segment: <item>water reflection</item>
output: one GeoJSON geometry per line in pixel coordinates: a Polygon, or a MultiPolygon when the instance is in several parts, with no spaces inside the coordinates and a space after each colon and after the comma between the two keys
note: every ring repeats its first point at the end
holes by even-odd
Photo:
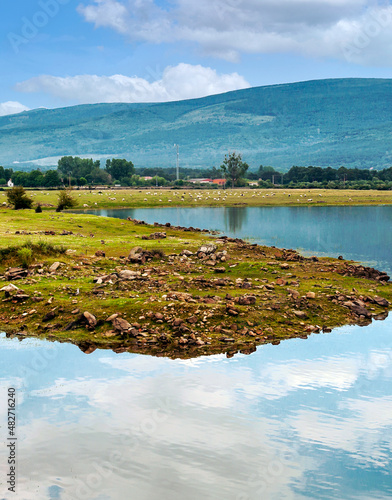
{"type": "Polygon", "coordinates": [[[151,223],[156,222],[163,223],[170,222],[175,225],[200,227],[221,231],[228,235],[252,240],[267,245],[274,245],[278,247],[299,249],[308,254],[328,255],[336,257],[342,255],[347,259],[360,261],[388,272],[392,272],[392,234],[391,230],[392,206],[359,206],[326,207],[315,206],[311,207],[272,207],[176,208],[103,210],[85,212],[114,217],[125,218],[129,216],[151,223]]]}
{"type": "Polygon", "coordinates": [[[238,500],[323,498],[327,499],[386,498],[392,494],[389,472],[392,455],[392,397],[390,391],[392,368],[391,318],[365,328],[346,327],[327,335],[315,335],[306,341],[290,340],[278,346],[263,346],[251,357],[241,356],[228,360],[221,356],[182,361],[127,354],[117,355],[108,351],[96,351],[87,357],[72,345],[25,340],[21,342],[3,338],[0,343],[2,364],[0,369],[1,391],[0,420],[5,421],[5,390],[14,383],[18,388],[19,444],[19,499],[82,499],[195,500],[200,498],[238,500]]]}
{"type": "Polygon", "coordinates": [[[246,209],[235,207],[224,207],[224,216],[225,224],[231,233],[237,233],[241,231],[244,225],[247,221],[248,216],[248,212],[246,209]]]}

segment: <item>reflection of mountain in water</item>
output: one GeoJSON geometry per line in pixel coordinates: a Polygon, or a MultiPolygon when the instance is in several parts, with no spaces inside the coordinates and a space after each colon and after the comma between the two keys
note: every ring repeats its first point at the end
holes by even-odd
{"type": "Polygon", "coordinates": [[[232,232],[236,232],[241,230],[244,224],[247,220],[248,210],[247,212],[247,207],[226,207],[224,210],[224,221],[226,229],[232,232]]]}

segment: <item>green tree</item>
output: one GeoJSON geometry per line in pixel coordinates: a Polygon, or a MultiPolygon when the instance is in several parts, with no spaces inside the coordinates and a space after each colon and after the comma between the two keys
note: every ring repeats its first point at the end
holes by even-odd
{"type": "Polygon", "coordinates": [[[49,170],[45,173],[44,182],[44,186],[47,187],[57,187],[61,185],[61,180],[56,170],[49,170]]]}
{"type": "Polygon", "coordinates": [[[132,162],[125,159],[111,159],[113,160],[108,159],[106,162],[106,170],[112,177],[112,179],[121,179],[127,177],[131,177],[135,172],[134,166],[132,162]]]}
{"type": "Polygon", "coordinates": [[[21,186],[16,186],[7,191],[7,199],[9,203],[13,206],[15,210],[24,209],[29,209],[32,207],[33,201],[26,193],[25,189],[21,186]]]}
{"type": "Polygon", "coordinates": [[[58,196],[58,205],[56,211],[60,211],[68,208],[72,208],[76,206],[77,202],[73,197],[70,189],[63,189],[65,190],[61,190],[58,196]]]}
{"type": "Polygon", "coordinates": [[[237,154],[234,152],[226,155],[223,163],[220,167],[222,170],[226,179],[231,182],[233,188],[244,176],[249,167],[247,163],[243,162],[241,154],[237,154]]]}

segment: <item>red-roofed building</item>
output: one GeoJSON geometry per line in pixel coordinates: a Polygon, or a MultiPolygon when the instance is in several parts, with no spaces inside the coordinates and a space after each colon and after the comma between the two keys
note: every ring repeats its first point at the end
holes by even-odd
{"type": "Polygon", "coordinates": [[[225,186],[226,183],[226,179],[215,179],[212,181],[215,185],[216,184],[220,186],[225,186]]]}

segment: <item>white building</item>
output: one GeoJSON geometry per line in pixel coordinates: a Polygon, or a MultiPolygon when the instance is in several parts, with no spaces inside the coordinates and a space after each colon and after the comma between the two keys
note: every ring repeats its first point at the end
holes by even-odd
{"type": "Polygon", "coordinates": [[[7,183],[8,187],[13,188],[14,186],[14,182],[13,184],[12,179],[9,179],[7,183]]]}

